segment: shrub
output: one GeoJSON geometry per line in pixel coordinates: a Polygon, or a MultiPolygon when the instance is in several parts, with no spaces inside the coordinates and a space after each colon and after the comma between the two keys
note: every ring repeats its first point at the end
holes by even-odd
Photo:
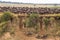
{"type": "Polygon", "coordinates": [[[11,35],[13,35],[15,31],[15,28],[13,27],[8,28],[11,29],[9,31],[11,35]]]}
{"type": "Polygon", "coordinates": [[[50,22],[51,21],[47,18],[45,18],[44,21],[46,31],[48,26],[50,22]]]}
{"type": "Polygon", "coordinates": [[[6,21],[11,20],[12,16],[10,13],[11,12],[5,12],[1,17],[1,22],[2,22],[6,21]]]}
{"type": "Polygon", "coordinates": [[[1,19],[1,23],[0,23],[0,35],[3,35],[4,33],[9,31],[10,33],[13,33],[13,31],[15,29],[9,27],[12,27],[9,24],[11,22],[11,18],[13,18],[12,15],[10,14],[10,12],[5,12],[1,17],[0,19],[1,19]],[[10,21],[9,20],[10,20],[10,21]],[[9,30],[10,30],[10,31],[9,30]]]}
{"type": "Polygon", "coordinates": [[[7,30],[7,25],[6,27],[7,22],[4,22],[0,24],[0,36],[2,36],[7,30]]]}
{"type": "Polygon", "coordinates": [[[29,32],[31,29],[32,28],[36,30],[36,32],[38,32],[39,24],[38,26],[39,21],[39,17],[38,14],[35,14],[33,13],[29,15],[29,19],[28,17],[26,21],[25,20],[26,27],[30,29],[29,32]]]}
{"type": "Polygon", "coordinates": [[[39,18],[37,14],[30,14],[29,17],[26,22],[27,27],[33,27],[37,26],[37,25],[39,21],[38,22],[39,18]]]}

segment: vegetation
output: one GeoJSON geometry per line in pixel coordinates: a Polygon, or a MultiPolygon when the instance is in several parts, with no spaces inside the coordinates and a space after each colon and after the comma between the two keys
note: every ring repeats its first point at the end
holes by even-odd
{"type": "Polygon", "coordinates": [[[3,12],[5,13],[1,16],[0,20],[1,18],[1,22],[3,22],[11,20],[12,16],[10,13],[11,12],[3,12]]]}
{"type": "Polygon", "coordinates": [[[39,21],[38,20],[39,18],[37,14],[30,14],[28,19],[26,23],[27,25],[27,27],[33,27],[37,26],[39,21]]]}
{"type": "MultiPolygon", "coordinates": [[[[28,18],[26,18],[26,20],[25,20],[24,25],[27,26],[25,28],[28,28],[26,29],[27,31],[26,33],[27,33],[27,35],[32,35],[34,33],[34,34],[36,33],[39,34],[37,35],[38,38],[46,38],[48,34],[48,36],[52,35],[52,36],[60,36],[60,20],[59,19],[60,19],[60,16],[59,15],[56,15],[57,17],[55,17],[55,20],[54,17],[45,17],[45,18],[42,18],[42,20],[40,20],[40,18],[39,15],[35,13],[29,14],[29,17],[28,18]],[[40,25],[40,21],[42,21],[41,25],[40,25]],[[42,28],[40,28],[42,24],[42,28]],[[42,33],[43,36],[40,35],[42,33]],[[32,29],[34,29],[34,31],[32,29]],[[43,29],[42,31],[41,29],[43,29]],[[58,18],[56,19],[56,18],[58,18]],[[43,24],[43,23],[45,23],[43,24]],[[46,25],[44,26],[44,25],[46,25]],[[45,31],[45,30],[47,30],[45,31]],[[28,30],[27,29],[28,29],[28,30]]],[[[17,28],[17,27],[14,27],[16,23],[17,24],[17,21],[20,22],[18,21],[19,20],[18,17],[15,17],[15,18],[13,16],[10,12],[4,12],[3,15],[0,16],[0,34],[2,36],[4,33],[9,32],[10,34],[14,34],[15,31],[15,28],[17,28]],[[15,18],[18,19],[18,20],[15,20],[15,18]],[[13,24],[13,21],[14,21],[14,24],[13,24]],[[14,18],[14,20],[13,19],[14,18]],[[14,26],[13,26],[14,25],[14,26]]],[[[21,30],[23,29],[24,30],[23,28],[21,30]]],[[[17,25],[18,26],[18,25],[17,25]]]]}
{"type": "Polygon", "coordinates": [[[6,32],[11,32],[13,30],[13,26],[12,29],[10,26],[11,18],[13,18],[11,14],[9,13],[11,12],[5,12],[0,18],[0,23],[1,21],[0,26],[0,35],[2,35],[6,32]],[[8,30],[11,29],[10,31],[8,30]],[[9,21],[10,21],[10,22],[9,23],[9,21]]]}
{"type": "Polygon", "coordinates": [[[49,18],[45,18],[44,21],[46,31],[50,22],[49,18]]]}
{"type": "Polygon", "coordinates": [[[25,20],[26,26],[28,29],[29,27],[31,31],[31,28],[35,29],[37,33],[39,29],[39,27],[38,22],[39,24],[39,18],[38,14],[35,14],[33,13],[29,15],[29,19],[28,17],[26,21],[25,20]]]}

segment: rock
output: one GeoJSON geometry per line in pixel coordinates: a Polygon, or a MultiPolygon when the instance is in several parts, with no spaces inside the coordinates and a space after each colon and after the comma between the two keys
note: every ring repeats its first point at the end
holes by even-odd
{"type": "Polygon", "coordinates": [[[40,37],[44,39],[47,38],[47,35],[43,35],[43,37],[40,37]]]}
{"type": "Polygon", "coordinates": [[[47,37],[47,35],[37,35],[37,37],[35,38],[42,39],[48,38],[47,37]]]}
{"type": "Polygon", "coordinates": [[[41,39],[41,36],[39,35],[36,36],[37,39],[41,39]]]}
{"type": "Polygon", "coordinates": [[[33,32],[27,32],[26,35],[29,36],[33,35],[33,32]]]}

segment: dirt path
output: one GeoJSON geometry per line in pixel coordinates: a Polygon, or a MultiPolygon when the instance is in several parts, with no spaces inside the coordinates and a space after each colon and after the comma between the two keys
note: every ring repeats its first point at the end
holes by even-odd
{"type": "MultiPolygon", "coordinates": [[[[10,36],[9,32],[8,34],[7,32],[6,36],[2,36],[5,38],[12,37],[9,39],[5,39],[8,40],[60,40],[58,37],[54,38],[50,38],[44,39],[38,39],[34,36],[29,37],[25,35],[22,31],[19,30],[19,28],[15,28],[17,29],[15,33],[15,36],[13,37],[10,36]]],[[[1,40],[6,40],[4,39],[0,39],[1,40]]]]}
{"type": "Polygon", "coordinates": [[[24,33],[17,28],[16,33],[16,37],[15,35],[16,40],[60,40],[58,37],[56,39],[52,38],[44,39],[38,39],[34,37],[36,36],[29,37],[25,35],[24,34],[24,33]]]}
{"type": "Polygon", "coordinates": [[[29,37],[25,35],[24,34],[23,32],[18,29],[20,28],[17,28],[16,33],[16,38],[19,40],[38,40],[34,37],[29,37]]]}

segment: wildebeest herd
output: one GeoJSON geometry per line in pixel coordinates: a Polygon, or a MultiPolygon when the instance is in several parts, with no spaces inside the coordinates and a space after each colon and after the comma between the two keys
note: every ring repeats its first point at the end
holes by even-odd
{"type": "Polygon", "coordinates": [[[36,13],[43,14],[47,14],[48,13],[49,14],[60,13],[60,8],[49,8],[45,7],[45,8],[40,7],[38,8],[34,8],[22,7],[0,7],[0,12],[11,11],[9,12],[16,13],[36,13]]]}

